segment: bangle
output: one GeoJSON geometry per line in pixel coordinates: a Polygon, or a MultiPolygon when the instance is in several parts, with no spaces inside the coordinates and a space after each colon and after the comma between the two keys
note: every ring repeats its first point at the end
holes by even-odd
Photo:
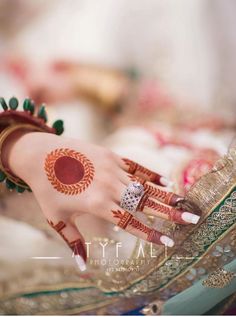
{"type": "Polygon", "coordinates": [[[24,99],[23,107],[24,111],[17,111],[18,104],[18,100],[14,97],[9,100],[9,109],[4,99],[5,98],[0,98],[0,104],[4,111],[0,113],[0,182],[5,182],[7,188],[11,190],[16,189],[20,194],[26,190],[31,191],[30,187],[26,183],[11,172],[9,168],[4,166],[2,161],[1,154],[3,146],[9,136],[14,132],[19,129],[32,131],[33,132],[46,132],[55,134],[59,135],[63,133],[64,129],[62,120],[55,121],[52,127],[46,126],[47,117],[45,105],[41,105],[36,116],[33,115],[35,110],[35,106],[32,100],[28,99],[24,99]]]}
{"type": "MultiPolygon", "coordinates": [[[[19,178],[12,173],[9,168],[4,166],[3,164],[1,154],[0,157],[0,163],[1,177],[1,181],[6,181],[6,185],[9,189],[13,189],[16,188],[18,192],[23,192],[25,189],[30,190],[30,187],[24,182],[19,178]]],[[[7,140],[8,137],[14,132],[20,129],[23,130],[28,130],[32,132],[34,131],[43,132],[43,129],[29,124],[15,124],[17,125],[10,126],[3,130],[1,134],[0,135],[0,153],[2,153],[2,149],[4,144],[7,140]]]]}
{"type": "Polygon", "coordinates": [[[9,100],[9,107],[4,98],[0,97],[0,104],[4,111],[0,113],[0,132],[7,127],[16,123],[32,124],[32,125],[40,127],[46,132],[55,134],[60,135],[63,133],[64,129],[62,120],[57,120],[53,123],[52,127],[46,126],[47,119],[47,115],[46,111],[45,104],[42,104],[39,108],[38,106],[38,111],[36,116],[34,116],[35,108],[36,108],[34,102],[30,99],[25,99],[23,103],[23,107],[24,111],[17,111],[17,106],[18,108],[19,103],[17,98],[13,97],[9,100]]]}

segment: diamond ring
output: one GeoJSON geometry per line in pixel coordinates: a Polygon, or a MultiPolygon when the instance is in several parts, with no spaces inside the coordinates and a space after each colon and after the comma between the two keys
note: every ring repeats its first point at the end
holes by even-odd
{"type": "Polygon", "coordinates": [[[126,188],[122,194],[121,197],[120,207],[127,211],[134,212],[136,211],[139,204],[142,198],[145,193],[144,188],[142,184],[138,182],[131,182],[126,188]]]}

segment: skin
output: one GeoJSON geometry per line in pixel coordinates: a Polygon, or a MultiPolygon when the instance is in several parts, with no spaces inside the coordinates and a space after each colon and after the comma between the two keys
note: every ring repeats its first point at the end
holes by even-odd
{"type": "Polygon", "coordinates": [[[87,213],[98,216],[120,227],[138,237],[153,243],[163,244],[162,234],[140,222],[134,215],[130,216],[128,212],[121,209],[119,204],[121,195],[131,180],[139,180],[143,183],[146,190],[145,198],[139,211],[182,224],[189,224],[181,219],[182,210],[176,209],[178,199],[183,202],[183,198],[167,191],[160,182],[161,176],[142,167],[130,170],[130,164],[125,160],[107,149],[94,145],[85,143],[79,140],[61,137],[52,134],[35,132],[31,133],[22,131],[11,136],[3,149],[2,154],[4,165],[9,167],[12,172],[26,182],[31,188],[48,222],[62,237],[75,254],[79,254],[86,262],[86,254],[84,246],[84,239],[75,225],[75,219],[80,217],[83,213],[87,213]],[[71,185],[75,186],[76,191],[71,192],[66,189],[71,185]],[[68,159],[68,153],[74,153],[75,160],[68,159]],[[83,184],[85,169],[89,179],[83,184]],[[58,186],[58,182],[66,186],[58,186]],[[58,156],[54,157],[56,152],[58,156]]]}

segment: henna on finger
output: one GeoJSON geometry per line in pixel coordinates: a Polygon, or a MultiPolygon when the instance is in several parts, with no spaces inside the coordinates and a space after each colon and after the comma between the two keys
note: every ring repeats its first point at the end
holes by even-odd
{"type": "Polygon", "coordinates": [[[147,184],[147,181],[139,177],[131,175],[129,175],[129,178],[133,181],[137,181],[143,185],[145,190],[145,194],[146,192],[150,197],[155,198],[160,201],[167,205],[173,206],[177,206],[180,203],[185,201],[185,198],[174,193],[165,191],[157,187],[155,187],[149,184],[147,184]]]}
{"type": "Polygon", "coordinates": [[[61,148],[55,150],[48,154],[45,160],[44,168],[48,179],[54,188],[58,191],[64,194],[70,195],[74,195],[79,194],[85,190],[90,185],[93,180],[94,176],[94,167],[90,160],[83,154],[70,149],[61,148]]]}
{"type": "Polygon", "coordinates": [[[124,212],[123,212],[119,210],[112,210],[113,216],[114,218],[118,218],[119,219],[119,223],[118,221],[117,226],[125,230],[126,228],[130,223],[133,217],[134,216],[130,213],[126,211],[124,212]]]}
{"type": "MultiPolygon", "coordinates": [[[[160,243],[163,238],[162,239],[162,234],[159,232],[155,230],[151,230],[148,234],[147,241],[152,242],[158,244],[160,243]]],[[[169,246],[171,247],[171,245],[166,245],[169,246]]]]}
{"type": "Polygon", "coordinates": [[[86,263],[87,259],[87,255],[86,251],[84,247],[84,245],[81,239],[77,239],[72,241],[68,243],[69,247],[73,250],[74,255],[78,255],[82,256],[82,257],[86,263]]]}
{"type": "Polygon", "coordinates": [[[185,198],[170,192],[165,191],[160,189],[154,185],[148,185],[147,181],[137,176],[131,175],[127,175],[131,180],[138,182],[142,184],[145,192],[141,198],[135,211],[143,211],[148,214],[154,215],[155,216],[159,216],[164,219],[176,222],[180,224],[187,224],[191,223],[196,225],[199,220],[201,218],[197,215],[190,212],[181,210],[173,207],[175,207],[181,203],[185,202],[185,198]],[[159,200],[162,203],[158,203],[159,200]]]}
{"type": "Polygon", "coordinates": [[[159,232],[154,229],[147,226],[134,217],[131,213],[117,209],[118,210],[112,210],[113,216],[115,218],[119,219],[117,226],[118,226],[123,229],[128,229],[128,227],[135,229],[136,232],[137,230],[137,233],[143,233],[146,235],[146,239],[147,241],[152,242],[156,244],[163,244],[167,246],[171,247],[174,245],[174,241],[167,236],[159,232]]]}
{"type": "Polygon", "coordinates": [[[155,198],[160,201],[167,205],[174,206],[183,201],[184,201],[184,198],[171,192],[168,192],[160,189],[156,187],[156,188],[148,184],[145,184],[144,186],[145,192],[151,196],[151,197],[155,198]]]}
{"type": "Polygon", "coordinates": [[[157,202],[152,199],[147,195],[146,194],[140,205],[138,210],[150,214],[161,217],[161,218],[181,224],[187,224],[191,223],[196,225],[199,220],[201,218],[197,215],[187,212],[180,210],[174,208],[157,202]]]}
{"type": "Polygon", "coordinates": [[[125,158],[123,158],[123,162],[124,162],[126,167],[126,171],[130,174],[137,176],[138,176],[144,179],[152,182],[158,185],[165,186],[167,186],[169,181],[162,176],[157,173],[154,172],[135,162],[129,159],[125,158]]]}
{"type": "Polygon", "coordinates": [[[55,224],[51,221],[47,219],[47,221],[52,228],[57,231],[67,244],[70,248],[75,256],[78,255],[80,255],[83,259],[85,263],[87,259],[87,254],[83,243],[81,239],[77,239],[72,241],[69,241],[69,240],[63,232],[63,228],[64,230],[66,227],[66,223],[62,221],[60,221],[56,224],[55,224]]]}

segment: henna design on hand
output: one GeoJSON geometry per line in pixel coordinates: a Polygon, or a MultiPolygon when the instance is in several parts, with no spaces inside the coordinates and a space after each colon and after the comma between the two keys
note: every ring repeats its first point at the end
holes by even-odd
{"type": "Polygon", "coordinates": [[[174,208],[162,205],[148,198],[147,198],[143,204],[142,208],[144,209],[146,207],[151,209],[157,212],[158,213],[166,215],[168,220],[176,222],[183,224],[187,224],[186,223],[182,218],[182,211],[175,209],[174,208]]]}
{"type": "Polygon", "coordinates": [[[133,181],[137,181],[143,185],[144,187],[146,195],[147,194],[151,197],[155,198],[160,201],[167,205],[174,206],[175,206],[179,203],[185,201],[185,198],[175,194],[174,193],[165,191],[160,189],[156,187],[154,187],[149,184],[147,184],[147,181],[142,179],[139,177],[131,175],[129,175],[130,179],[133,181]]]}
{"type": "Polygon", "coordinates": [[[134,228],[135,228],[140,231],[147,234],[151,234],[149,233],[153,230],[142,223],[138,220],[133,217],[131,221],[130,220],[130,225],[134,228]]]}
{"type": "Polygon", "coordinates": [[[160,239],[162,235],[161,233],[153,229],[153,230],[150,231],[147,238],[147,241],[152,242],[158,244],[160,244],[160,239]]]}
{"type": "Polygon", "coordinates": [[[158,173],[153,172],[139,164],[133,161],[126,158],[123,158],[124,163],[128,166],[128,173],[134,175],[139,176],[143,178],[147,179],[156,184],[160,184],[161,175],[157,174],[158,173]]]}
{"type": "Polygon", "coordinates": [[[119,210],[112,210],[113,215],[114,217],[119,219],[117,226],[121,227],[122,229],[126,229],[128,225],[129,226],[132,226],[131,227],[136,229],[143,233],[147,234],[147,241],[155,243],[160,244],[160,238],[162,235],[162,234],[151,228],[147,226],[135,218],[134,219],[133,215],[126,211],[123,212],[119,210]]]}
{"type": "Polygon", "coordinates": [[[154,187],[148,184],[145,184],[144,186],[145,192],[151,196],[151,197],[155,198],[168,205],[172,205],[175,203],[175,199],[173,203],[173,200],[174,196],[177,196],[173,193],[164,191],[158,188],[154,188],[154,187]]]}
{"type": "Polygon", "coordinates": [[[82,239],[78,239],[71,241],[70,242],[62,231],[65,227],[66,229],[66,225],[63,221],[59,221],[55,226],[54,224],[51,220],[50,222],[47,218],[47,221],[52,228],[57,231],[67,244],[71,249],[74,255],[79,255],[84,259],[85,263],[87,259],[87,254],[82,241],[80,240],[82,239]]]}
{"type": "Polygon", "coordinates": [[[87,259],[87,254],[82,241],[80,240],[82,239],[78,239],[73,241],[72,241],[68,244],[69,246],[72,250],[74,254],[75,255],[79,255],[83,258],[86,263],[87,259]]]}
{"type": "Polygon", "coordinates": [[[130,223],[133,217],[133,215],[128,212],[125,212],[123,213],[119,210],[115,210],[117,211],[112,211],[114,217],[119,219],[119,221],[117,225],[118,226],[123,229],[127,229],[126,228],[130,223]]]}
{"type": "Polygon", "coordinates": [[[117,226],[121,227],[123,229],[127,229],[125,228],[129,225],[136,229],[142,231],[140,232],[148,233],[151,229],[145,225],[143,224],[138,220],[134,218],[132,214],[126,211],[123,212],[119,210],[112,210],[113,215],[114,217],[119,219],[117,226]]]}
{"type": "Polygon", "coordinates": [[[94,167],[90,160],[86,156],[81,153],[68,149],[56,149],[47,155],[44,166],[46,174],[53,187],[58,191],[65,194],[70,195],[74,195],[79,194],[85,190],[91,183],[94,177],[94,167]]]}

